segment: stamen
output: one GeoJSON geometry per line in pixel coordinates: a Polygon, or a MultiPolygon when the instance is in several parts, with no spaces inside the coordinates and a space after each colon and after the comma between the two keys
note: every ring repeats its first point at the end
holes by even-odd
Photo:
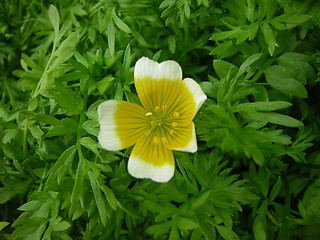
{"type": "Polygon", "coordinates": [[[177,122],[173,122],[171,123],[172,127],[176,127],[178,125],[177,122]]]}
{"type": "Polygon", "coordinates": [[[166,137],[162,137],[161,139],[164,144],[167,143],[167,138],[166,137]]]}
{"type": "Polygon", "coordinates": [[[154,137],[153,141],[155,144],[159,144],[160,141],[158,137],[154,137]]]}
{"type": "Polygon", "coordinates": [[[165,113],[167,110],[167,106],[165,104],[162,108],[162,109],[165,113]]]}
{"type": "Polygon", "coordinates": [[[149,112],[144,115],[147,117],[149,117],[153,115],[152,112],[149,112]]]}
{"type": "Polygon", "coordinates": [[[176,132],[174,131],[173,129],[169,131],[169,134],[172,135],[176,132]]]}
{"type": "Polygon", "coordinates": [[[159,108],[161,107],[157,106],[155,108],[155,112],[159,113],[161,109],[159,108]]]}
{"type": "Polygon", "coordinates": [[[173,115],[174,118],[178,118],[180,116],[179,112],[174,112],[173,115]]]}
{"type": "Polygon", "coordinates": [[[145,133],[145,135],[148,135],[152,132],[150,130],[146,130],[145,133]]]}

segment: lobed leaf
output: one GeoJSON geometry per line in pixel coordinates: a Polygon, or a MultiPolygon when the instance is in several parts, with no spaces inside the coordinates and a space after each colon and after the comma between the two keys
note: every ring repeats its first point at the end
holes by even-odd
{"type": "Polygon", "coordinates": [[[290,73],[290,70],[283,66],[277,65],[276,65],[268,67],[265,71],[265,74],[267,82],[271,85],[270,86],[291,97],[306,98],[307,96],[307,92],[305,88],[302,83],[301,83],[292,77],[290,73]]]}
{"type": "Polygon", "coordinates": [[[232,107],[232,110],[235,112],[246,111],[252,111],[250,110],[259,111],[274,111],[283,109],[287,108],[292,105],[291,103],[282,101],[277,101],[261,102],[257,101],[255,102],[245,103],[241,103],[232,107]]]}
{"type": "Polygon", "coordinates": [[[57,9],[54,5],[51,4],[48,11],[49,16],[50,20],[51,23],[55,32],[55,34],[58,34],[59,30],[60,21],[60,17],[59,13],[57,9]]]}

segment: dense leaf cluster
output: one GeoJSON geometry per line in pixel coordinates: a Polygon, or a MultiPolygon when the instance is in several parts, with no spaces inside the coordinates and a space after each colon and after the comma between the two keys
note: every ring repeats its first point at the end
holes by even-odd
{"type": "Polygon", "coordinates": [[[320,67],[320,2],[315,0],[229,0],[225,1],[191,0],[113,0],[49,1],[1,0],[0,13],[0,239],[206,239],[210,240],[219,239],[316,239],[320,234],[320,179],[320,155],[319,151],[320,121],[319,71],[320,67]],[[127,171],[126,165],[130,150],[111,152],[101,149],[97,141],[99,129],[97,118],[97,106],[106,99],[121,99],[139,103],[133,82],[133,65],[143,55],[158,61],[173,59],[181,65],[185,76],[194,78],[209,97],[195,118],[199,149],[196,154],[176,152],[176,171],[172,180],[164,184],[132,178],[127,171]]]}

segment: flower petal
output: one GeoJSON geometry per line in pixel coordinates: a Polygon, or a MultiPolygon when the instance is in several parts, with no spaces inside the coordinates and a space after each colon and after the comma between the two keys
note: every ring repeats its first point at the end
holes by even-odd
{"type": "Polygon", "coordinates": [[[197,82],[190,78],[186,78],[183,80],[183,84],[185,85],[192,95],[194,100],[196,104],[196,108],[195,115],[199,109],[204,102],[207,98],[207,97],[202,90],[200,86],[197,82]]]}
{"type": "Polygon", "coordinates": [[[130,174],[134,177],[139,178],[149,178],[154,181],[159,182],[165,182],[169,181],[172,177],[174,173],[175,166],[174,165],[174,159],[172,151],[164,147],[161,142],[157,144],[153,143],[152,135],[144,138],[135,145],[132,152],[128,162],[128,170],[130,174]]]}
{"type": "Polygon", "coordinates": [[[197,151],[197,144],[195,130],[194,124],[195,123],[191,122],[187,125],[183,126],[179,126],[179,125],[173,128],[169,131],[163,133],[166,139],[166,143],[165,146],[170,149],[175,150],[187,152],[192,152],[192,153],[197,151]]]}
{"type": "MultiPolygon", "coordinates": [[[[185,152],[189,152],[193,153],[197,151],[197,143],[195,129],[194,124],[192,121],[191,128],[191,137],[189,141],[185,141],[187,144],[183,146],[179,147],[172,148],[172,150],[182,151],[185,152]]],[[[175,142],[177,138],[182,139],[182,135],[181,137],[182,133],[183,135],[182,131],[177,131],[176,135],[178,136],[174,139],[175,142]]],[[[190,128],[187,130],[189,130],[187,134],[190,135],[190,128]]],[[[186,135],[186,129],[184,129],[184,135],[186,135]]]]}
{"type": "Polygon", "coordinates": [[[147,78],[151,78],[157,80],[165,79],[170,80],[182,80],[182,71],[180,66],[177,62],[170,60],[165,61],[161,63],[158,63],[146,57],[142,57],[136,62],[134,72],[134,76],[135,80],[147,78]]]}
{"type": "Polygon", "coordinates": [[[172,105],[172,100],[177,98],[182,85],[182,72],[181,68],[177,62],[169,60],[161,63],[160,64],[145,57],[143,57],[137,61],[134,72],[134,76],[135,86],[139,97],[144,107],[149,111],[154,111],[155,107],[157,106],[172,105]]]}
{"type": "Polygon", "coordinates": [[[117,100],[109,100],[100,104],[98,108],[98,118],[100,126],[100,131],[98,137],[99,142],[102,147],[108,150],[114,151],[119,150],[130,147],[138,141],[144,134],[146,124],[148,120],[145,116],[146,112],[143,108],[138,105],[131,103],[123,101],[117,100]]]}

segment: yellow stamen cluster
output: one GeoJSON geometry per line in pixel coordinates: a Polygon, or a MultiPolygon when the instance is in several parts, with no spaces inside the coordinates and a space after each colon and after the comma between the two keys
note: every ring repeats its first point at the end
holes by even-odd
{"type": "Polygon", "coordinates": [[[152,112],[148,112],[144,115],[147,117],[148,121],[148,125],[146,126],[147,130],[145,131],[145,135],[149,136],[152,132],[153,139],[153,143],[158,144],[161,142],[165,145],[168,141],[168,140],[166,136],[175,134],[175,129],[178,125],[177,119],[178,120],[180,116],[179,112],[173,112],[168,111],[168,107],[165,105],[163,106],[156,106],[152,112]]]}

